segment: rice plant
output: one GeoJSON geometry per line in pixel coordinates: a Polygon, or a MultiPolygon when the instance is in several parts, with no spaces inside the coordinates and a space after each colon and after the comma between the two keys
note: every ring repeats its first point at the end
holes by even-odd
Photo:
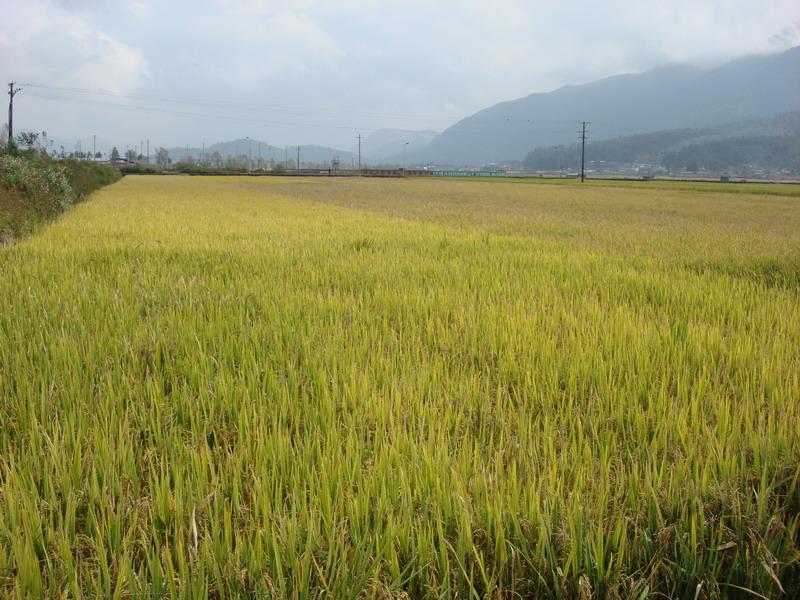
{"type": "Polygon", "coordinates": [[[793,597],[800,593],[800,427],[800,201],[794,196],[623,187],[418,180],[324,180],[131,176],[97,193],[38,234],[0,253],[0,595],[13,597],[534,598],[793,597]]]}

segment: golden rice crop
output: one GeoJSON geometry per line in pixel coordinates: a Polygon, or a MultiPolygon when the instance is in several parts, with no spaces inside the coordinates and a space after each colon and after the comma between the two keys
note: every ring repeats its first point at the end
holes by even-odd
{"type": "Polygon", "coordinates": [[[418,180],[130,177],[96,194],[40,233],[0,254],[0,595],[43,597],[487,597],[636,598],[800,595],[800,460],[800,202],[796,196],[619,187],[418,180]]]}

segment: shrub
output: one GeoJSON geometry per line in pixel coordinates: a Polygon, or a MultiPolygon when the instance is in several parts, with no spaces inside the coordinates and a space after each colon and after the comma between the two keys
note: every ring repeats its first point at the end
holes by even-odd
{"type": "Polygon", "coordinates": [[[32,152],[0,153],[0,242],[16,239],[31,232],[41,223],[53,218],[93,191],[119,179],[121,175],[109,167],[90,162],[72,160],[54,161],[45,154],[37,155],[32,152]]]}
{"type": "Polygon", "coordinates": [[[117,171],[105,165],[98,164],[90,161],[74,160],[60,161],[63,166],[65,174],[74,194],[75,202],[80,200],[94,191],[106,185],[113,183],[121,178],[121,174],[117,171]]]}
{"type": "Polygon", "coordinates": [[[74,202],[74,194],[63,168],[46,159],[27,159],[23,157],[8,155],[1,155],[0,160],[0,178],[7,186],[22,191],[30,200],[33,209],[38,216],[44,218],[53,216],[69,207],[74,202]]]}
{"type": "Polygon", "coordinates": [[[179,163],[176,167],[177,172],[190,175],[243,175],[248,174],[248,170],[237,167],[214,167],[184,163],[179,163]]]}
{"type": "Polygon", "coordinates": [[[125,175],[132,174],[149,174],[154,175],[159,174],[163,174],[163,171],[154,166],[144,165],[130,165],[128,166],[124,166],[120,168],[120,172],[125,175]]]}

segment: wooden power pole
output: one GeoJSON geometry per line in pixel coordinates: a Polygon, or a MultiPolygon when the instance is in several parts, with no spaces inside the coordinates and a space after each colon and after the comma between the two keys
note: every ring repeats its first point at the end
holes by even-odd
{"type": "Polygon", "coordinates": [[[583,121],[581,131],[579,132],[581,143],[581,182],[583,183],[585,180],[585,146],[587,138],[587,130],[588,122],[583,121]]]}
{"type": "Polygon", "coordinates": [[[13,144],[13,100],[16,94],[20,92],[21,88],[15,87],[15,82],[8,83],[9,89],[8,93],[9,97],[8,124],[8,143],[9,149],[13,144]]]}

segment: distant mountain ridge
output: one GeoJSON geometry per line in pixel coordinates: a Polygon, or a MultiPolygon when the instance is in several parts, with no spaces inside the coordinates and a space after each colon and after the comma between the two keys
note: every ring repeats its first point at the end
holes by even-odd
{"type": "Polygon", "coordinates": [[[601,140],[625,135],[671,129],[692,128],[706,129],[724,123],[750,119],[766,118],[800,109],[800,46],[781,53],[744,57],[718,67],[703,68],[681,65],[665,66],[640,74],[620,75],[581,85],[566,86],[548,93],[536,93],[520,99],[494,105],[460,121],[435,138],[427,149],[414,156],[414,160],[447,164],[483,164],[521,159],[538,146],[572,143],[575,139],[578,122],[589,120],[591,140],[601,140]]]}
{"type": "Polygon", "coordinates": [[[390,129],[380,129],[375,131],[364,140],[363,147],[363,155],[367,157],[374,162],[396,163],[401,161],[404,147],[407,155],[411,156],[424,150],[438,134],[436,131],[429,130],[421,131],[414,131],[390,129]]]}
{"type": "MultiPolygon", "coordinates": [[[[204,152],[207,159],[217,152],[223,159],[239,157],[249,157],[255,162],[260,157],[263,161],[267,162],[271,159],[278,163],[282,163],[288,157],[288,161],[296,161],[298,146],[277,147],[256,139],[245,138],[231,141],[215,143],[203,149],[196,147],[175,147],[167,149],[171,160],[176,163],[188,159],[199,160],[204,152]]],[[[329,164],[334,158],[338,158],[344,164],[350,165],[358,157],[354,153],[327,147],[314,145],[300,145],[300,159],[302,163],[329,164]]]]}

